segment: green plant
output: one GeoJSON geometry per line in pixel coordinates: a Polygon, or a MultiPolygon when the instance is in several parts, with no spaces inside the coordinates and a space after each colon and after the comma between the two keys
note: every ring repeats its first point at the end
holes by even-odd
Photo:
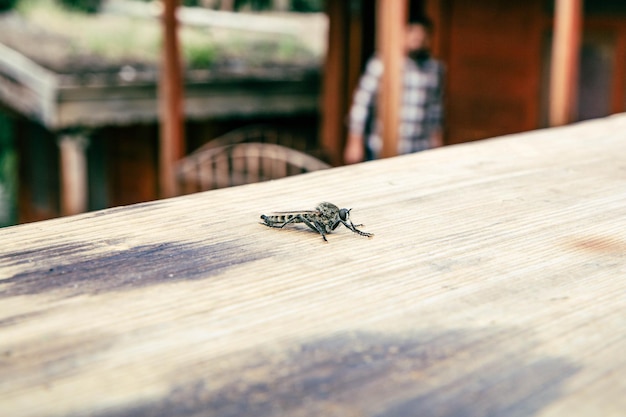
{"type": "Polygon", "coordinates": [[[16,6],[18,0],[0,0],[0,12],[11,10],[16,6]]]}
{"type": "Polygon", "coordinates": [[[97,13],[101,6],[102,0],[58,0],[63,6],[69,9],[80,11],[88,13],[97,13]]]}
{"type": "Polygon", "coordinates": [[[8,226],[16,223],[17,214],[17,205],[16,201],[17,197],[17,156],[15,151],[12,124],[11,119],[0,112],[0,227],[8,226]]]}
{"type": "Polygon", "coordinates": [[[216,49],[210,45],[204,45],[196,43],[190,43],[183,47],[184,61],[192,68],[209,68],[214,62],[216,58],[216,49]]]}

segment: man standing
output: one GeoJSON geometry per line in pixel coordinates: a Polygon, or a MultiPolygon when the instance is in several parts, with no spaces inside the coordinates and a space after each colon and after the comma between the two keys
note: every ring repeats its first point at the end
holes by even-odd
{"type": "MultiPolygon", "coordinates": [[[[403,71],[402,103],[400,109],[400,123],[398,143],[398,154],[411,153],[443,145],[441,132],[442,118],[443,77],[444,69],[442,64],[430,56],[429,46],[432,25],[428,19],[421,18],[410,21],[406,28],[404,49],[406,56],[403,71]]],[[[375,55],[368,62],[355,93],[349,116],[349,134],[344,153],[344,161],[349,164],[379,157],[382,147],[382,127],[376,117],[376,99],[378,94],[383,68],[382,60],[375,55]]]]}

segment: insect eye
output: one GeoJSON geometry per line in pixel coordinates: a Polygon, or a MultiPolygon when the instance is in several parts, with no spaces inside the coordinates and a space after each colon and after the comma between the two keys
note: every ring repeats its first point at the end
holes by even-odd
{"type": "Polygon", "coordinates": [[[339,216],[341,220],[346,221],[348,218],[349,212],[350,210],[344,208],[339,210],[339,216]]]}

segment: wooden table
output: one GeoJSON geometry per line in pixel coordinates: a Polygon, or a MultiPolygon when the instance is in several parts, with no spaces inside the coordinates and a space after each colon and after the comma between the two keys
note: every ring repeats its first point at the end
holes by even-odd
{"type": "Polygon", "coordinates": [[[0,415],[5,416],[464,416],[625,416],[626,404],[626,115],[607,119],[458,146],[273,181],[8,228],[0,231],[0,415]],[[311,208],[324,199],[352,209],[352,218],[376,236],[370,240],[341,227],[325,242],[313,232],[300,226],[278,230],[259,225],[259,215],[274,210],[311,208]]]}

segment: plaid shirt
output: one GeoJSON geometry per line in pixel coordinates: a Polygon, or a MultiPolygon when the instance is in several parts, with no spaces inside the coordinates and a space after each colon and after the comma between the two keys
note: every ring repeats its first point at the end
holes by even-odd
{"type": "MultiPolygon", "coordinates": [[[[404,66],[400,129],[399,127],[398,154],[404,154],[429,149],[431,136],[442,126],[443,65],[434,59],[429,59],[420,65],[410,58],[406,58],[404,66]]],[[[366,147],[371,157],[377,158],[382,150],[381,125],[376,118],[375,104],[383,68],[382,60],[374,56],[368,62],[355,93],[349,116],[349,129],[351,133],[366,136],[366,147]]]]}

